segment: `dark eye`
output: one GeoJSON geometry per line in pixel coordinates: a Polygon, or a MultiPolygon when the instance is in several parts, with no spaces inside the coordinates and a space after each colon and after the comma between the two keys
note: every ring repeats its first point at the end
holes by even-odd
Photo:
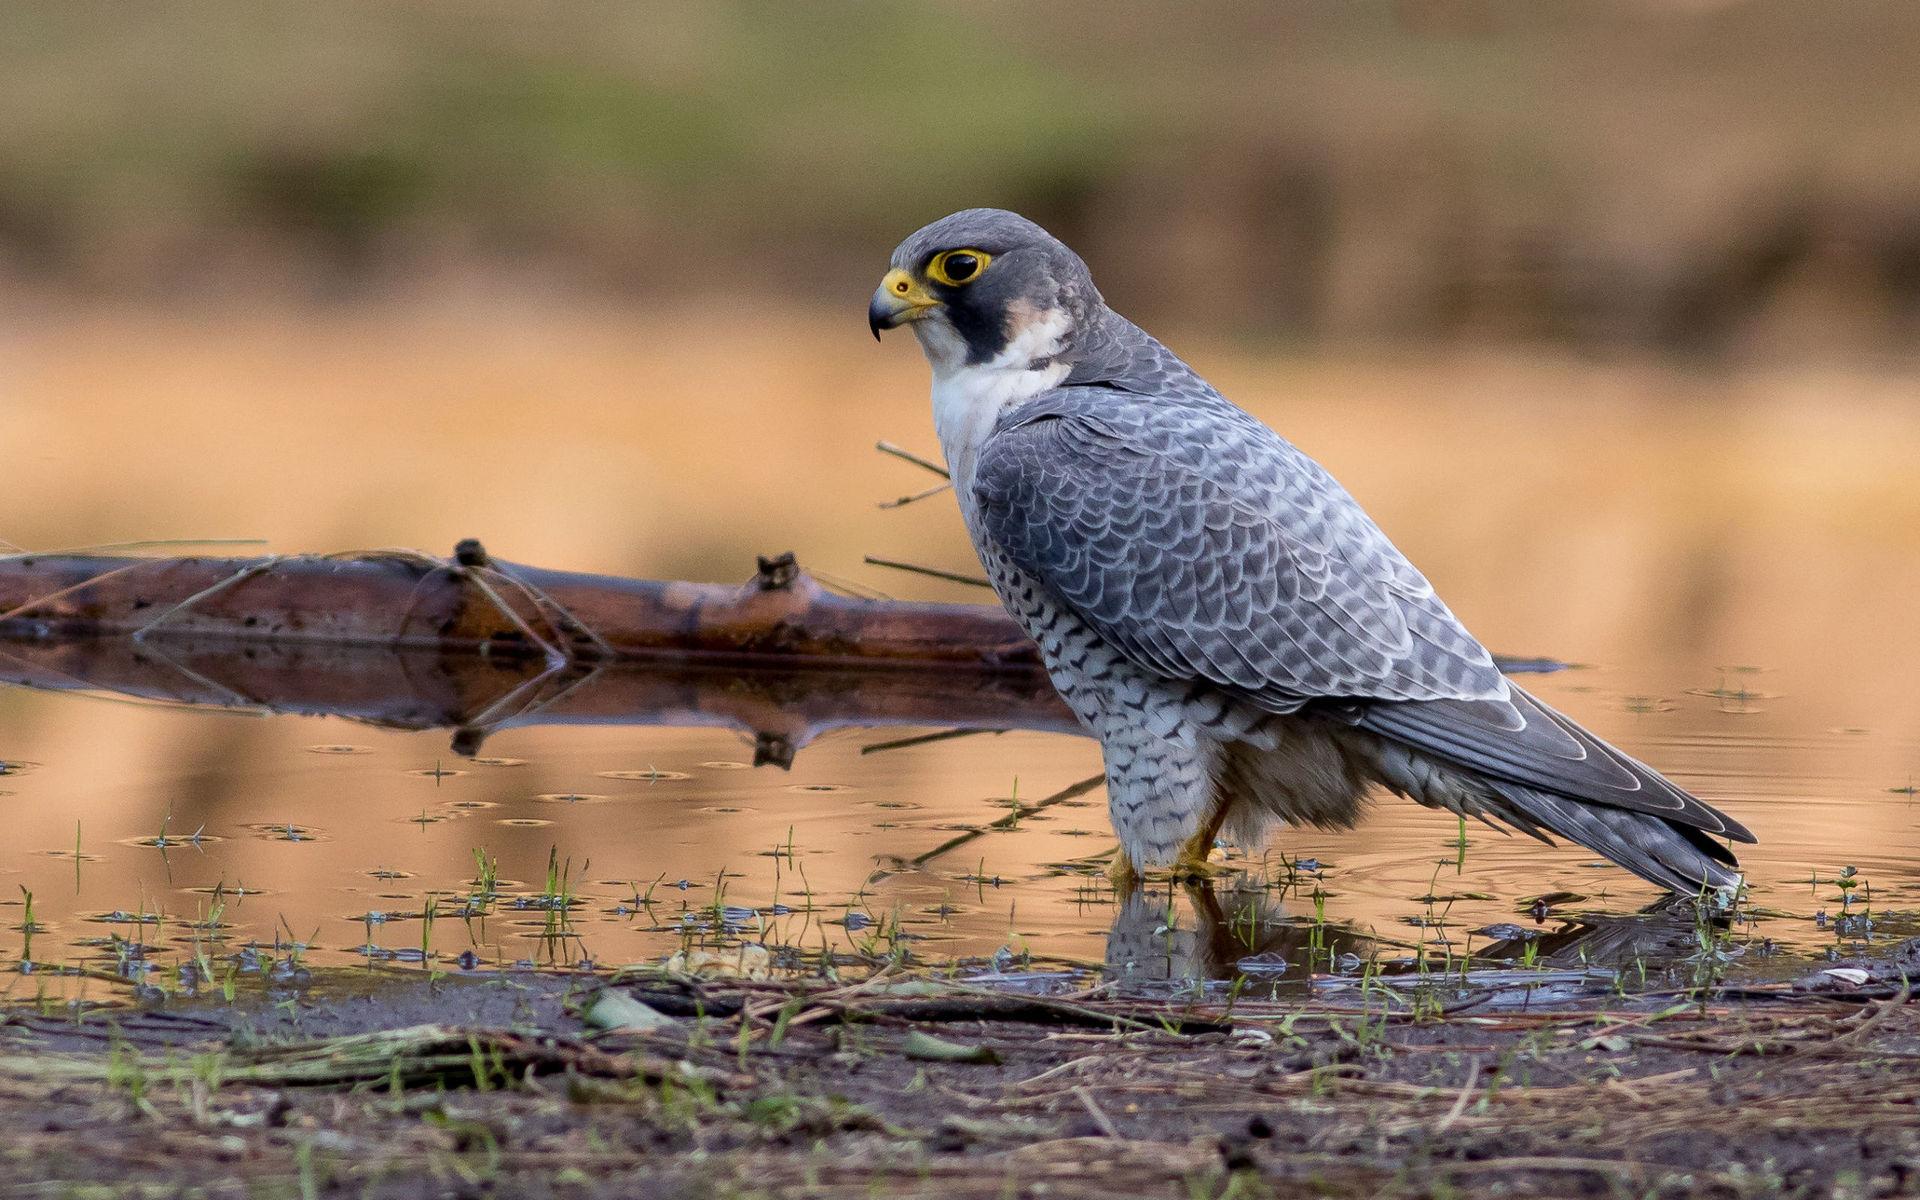
{"type": "Polygon", "coordinates": [[[980,250],[962,249],[943,252],[935,257],[929,265],[928,275],[935,282],[950,286],[958,286],[969,282],[978,276],[990,260],[990,256],[980,250]]]}

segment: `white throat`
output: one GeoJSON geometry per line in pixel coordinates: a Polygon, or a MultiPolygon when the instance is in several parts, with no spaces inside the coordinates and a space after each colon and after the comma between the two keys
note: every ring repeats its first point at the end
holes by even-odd
{"type": "Polygon", "coordinates": [[[1070,325],[1067,313],[1058,309],[1043,313],[1013,314],[1018,331],[999,354],[987,362],[967,365],[965,344],[949,323],[939,318],[916,322],[913,327],[932,369],[931,393],[935,427],[963,512],[971,505],[972,480],[979,451],[1003,412],[1059,384],[1071,370],[1069,363],[1056,360],[1070,325]]]}

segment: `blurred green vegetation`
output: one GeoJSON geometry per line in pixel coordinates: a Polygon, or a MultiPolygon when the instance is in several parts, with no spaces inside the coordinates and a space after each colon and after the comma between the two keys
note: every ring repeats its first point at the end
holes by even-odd
{"type": "Polygon", "coordinates": [[[0,7],[0,285],[153,297],[283,286],[346,299],[466,273],[665,298],[691,293],[839,303],[861,295],[896,240],[922,222],[961,206],[995,203],[1029,212],[1084,251],[1114,303],[1143,315],[1284,338],[1403,340],[1511,338],[1701,350],[1904,352],[1920,329],[1920,8],[1901,0],[1794,3],[1733,0],[1362,0],[1179,8],[1120,0],[1046,4],[697,3],[187,2],[158,5],[42,0],[0,7]]]}

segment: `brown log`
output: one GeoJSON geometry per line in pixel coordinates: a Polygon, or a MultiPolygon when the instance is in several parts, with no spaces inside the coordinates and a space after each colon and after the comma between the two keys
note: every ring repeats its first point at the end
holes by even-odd
{"type": "Polygon", "coordinates": [[[861,600],[826,592],[787,555],[766,558],[742,587],[638,580],[536,569],[491,560],[477,544],[464,542],[450,561],[405,553],[239,558],[0,557],[0,681],[47,690],[93,690],[171,703],[343,716],[397,729],[453,728],[455,749],[473,754],[489,732],[518,725],[568,723],[729,727],[754,737],[756,760],[784,765],[813,738],[836,728],[901,726],[1077,732],[1077,725],[1048,682],[1030,642],[1000,610],[986,606],[861,600]]]}
{"type": "Polygon", "coordinates": [[[132,635],[145,642],[181,639],[419,648],[576,661],[665,658],[745,665],[772,662],[828,667],[883,662],[1037,671],[1038,655],[1018,627],[997,607],[866,600],[827,593],[787,555],[766,559],[746,586],[639,580],[531,568],[489,559],[476,543],[464,543],[453,561],[408,553],[235,559],[195,557],[149,559],[15,556],[0,559],[0,641],[132,635]]]}
{"type": "MultiPolygon", "coordinates": [[[[98,690],[158,701],[334,715],[400,728],[452,727],[456,749],[471,754],[493,729],[553,723],[725,725],[754,735],[757,759],[782,764],[821,732],[845,726],[1079,731],[1048,681],[1030,641],[1001,610],[987,606],[856,599],[826,592],[787,555],[765,559],[742,587],[640,580],[553,571],[498,562],[469,541],[448,561],[403,551],[337,556],[127,558],[17,555],[0,559],[0,682],[51,690],[98,690]]],[[[1557,665],[1517,662],[1510,670],[1557,665]]]]}

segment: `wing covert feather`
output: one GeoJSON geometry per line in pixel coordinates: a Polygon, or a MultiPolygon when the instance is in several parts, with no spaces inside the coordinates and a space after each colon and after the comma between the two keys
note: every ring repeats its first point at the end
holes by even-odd
{"type": "Polygon", "coordinates": [[[1305,455],[1244,412],[1214,395],[1185,395],[1172,404],[1105,388],[1068,387],[1044,394],[1005,417],[981,450],[973,483],[975,517],[992,543],[1140,666],[1171,679],[1215,684],[1274,711],[1293,711],[1319,698],[1407,700],[1504,697],[1507,689],[1490,657],[1344,490],[1305,455]]]}

